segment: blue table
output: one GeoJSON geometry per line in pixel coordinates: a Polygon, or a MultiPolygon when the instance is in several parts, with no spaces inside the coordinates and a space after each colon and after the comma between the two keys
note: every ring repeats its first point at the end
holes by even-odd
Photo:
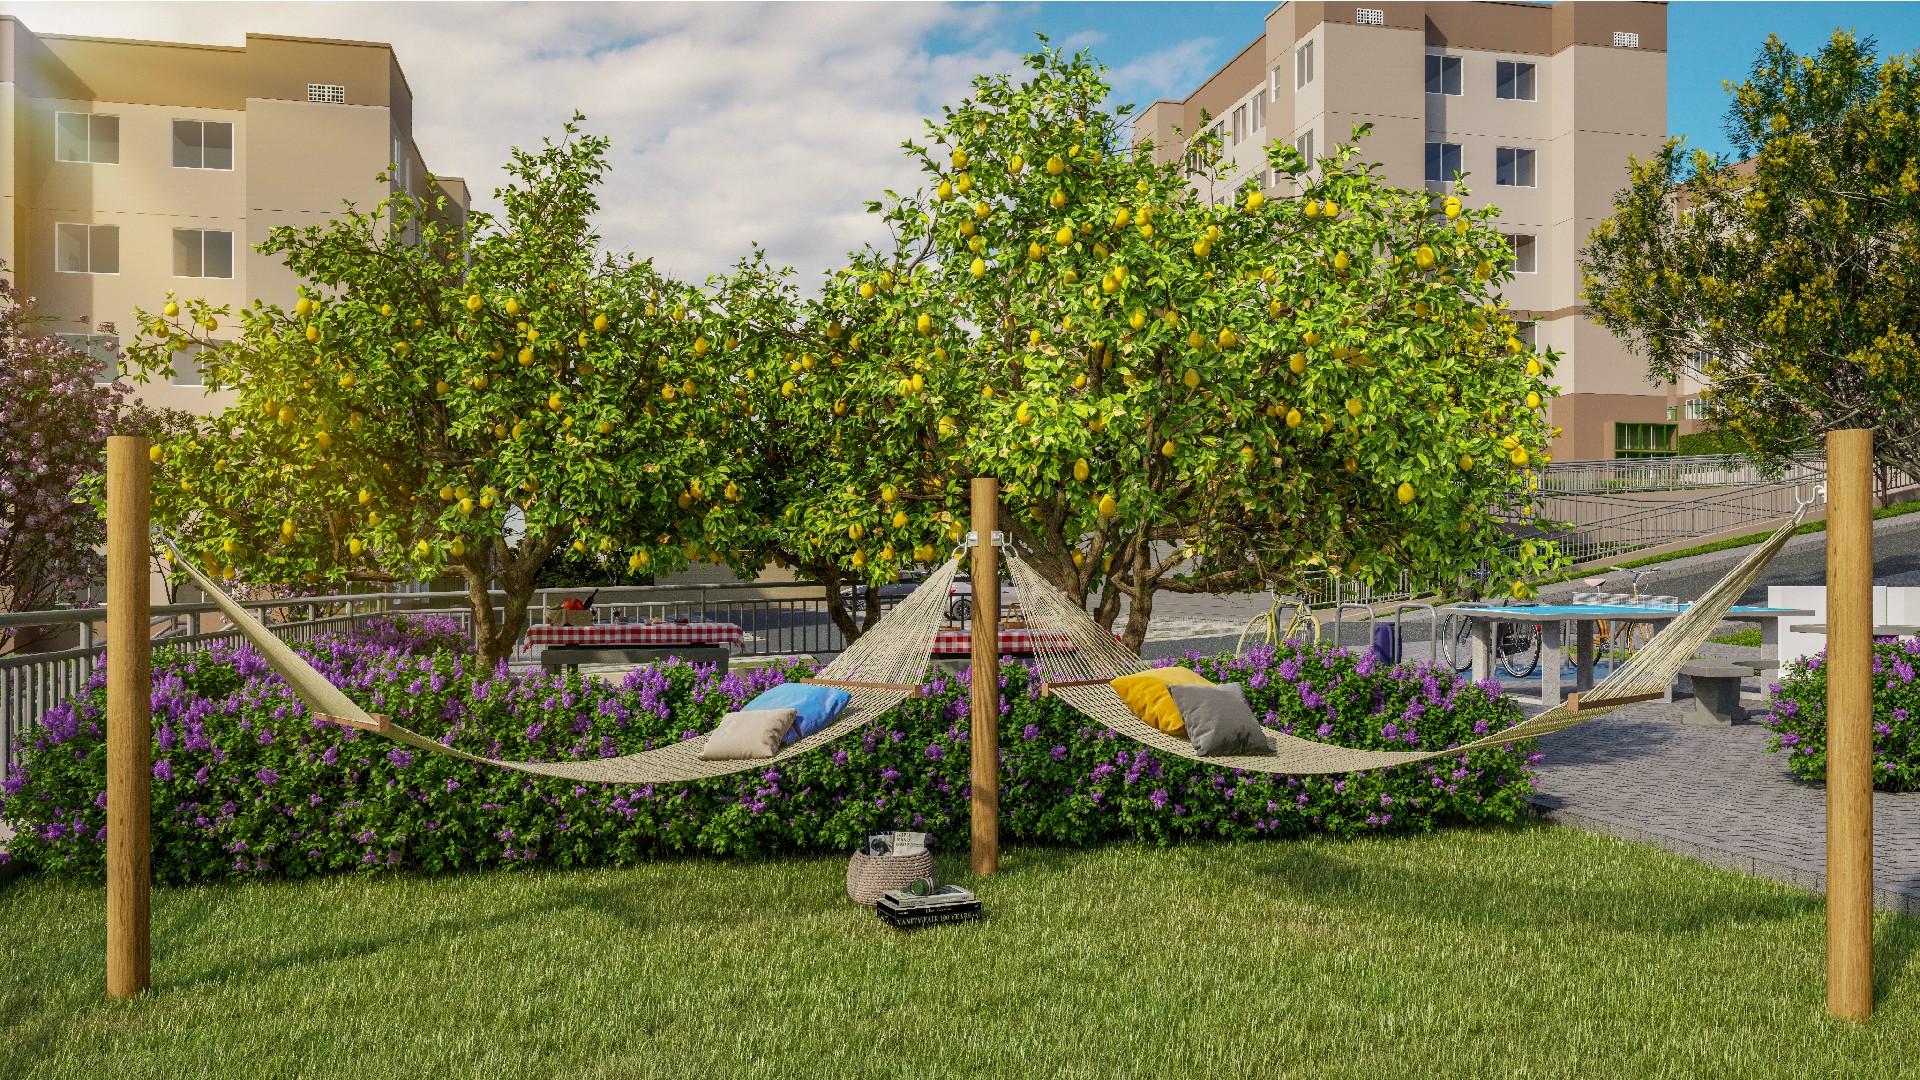
{"type": "MultiPolygon", "coordinates": [[[[1443,615],[1458,615],[1470,621],[1472,636],[1472,673],[1476,682],[1492,677],[1493,627],[1499,623],[1530,624],[1540,626],[1542,643],[1540,665],[1543,704],[1556,705],[1562,701],[1561,669],[1565,661],[1564,623],[1575,623],[1575,691],[1585,691],[1593,686],[1595,627],[1599,621],[1663,623],[1672,621],[1692,605],[1660,606],[1601,604],[1536,604],[1507,606],[1457,605],[1440,609],[1443,615]]],[[[1777,643],[1777,619],[1812,614],[1806,609],[1736,606],[1728,611],[1726,619],[1761,622],[1763,644],[1777,643]]]]}

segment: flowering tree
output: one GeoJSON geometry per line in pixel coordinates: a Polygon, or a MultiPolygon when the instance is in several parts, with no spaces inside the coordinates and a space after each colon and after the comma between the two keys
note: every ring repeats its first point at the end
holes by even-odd
{"type": "Polygon", "coordinates": [[[1920,92],[1913,56],[1875,60],[1873,42],[1839,31],[1818,54],[1800,58],[1773,36],[1762,48],[1748,80],[1736,87],[1726,126],[1743,163],[1686,150],[1683,139],[1671,140],[1653,160],[1633,162],[1630,183],[1584,249],[1584,293],[1594,319],[1647,358],[1650,377],[1668,380],[1687,374],[1706,380],[1706,417],[1725,443],[1769,463],[1817,450],[1820,435],[1838,427],[1872,427],[1877,460],[1920,477],[1920,295],[1911,272],[1920,252],[1920,92]]]}
{"type": "Polygon", "coordinates": [[[567,125],[565,137],[513,155],[500,218],[474,213],[463,230],[448,226],[440,209],[399,194],[369,213],[353,212],[319,226],[276,229],[262,247],[306,281],[290,307],[260,303],[239,313],[239,337],[223,343],[212,336],[232,313],[192,300],[140,315],[142,335],[131,350],[147,373],[166,370],[181,349],[198,343],[209,387],[237,389],[239,402],[203,429],[158,448],[157,517],[218,575],[272,582],[395,581],[453,572],[466,581],[480,662],[489,667],[506,655],[523,628],[539,570],[556,550],[622,555],[632,569],[674,570],[740,518],[724,477],[738,465],[719,439],[712,372],[739,344],[710,316],[715,298],[666,279],[632,256],[602,255],[591,222],[608,142],[567,125]],[[491,588],[505,593],[504,615],[496,618],[491,588]],[[723,496],[693,510],[693,497],[710,491],[723,496]]]}
{"type": "MultiPolygon", "coordinates": [[[[0,611],[42,610],[95,582],[103,571],[104,524],[102,520],[104,439],[115,430],[133,430],[155,418],[128,406],[129,387],[122,383],[95,384],[99,361],[53,335],[35,331],[30,298],[23,298],[0,262],[0,462],[0,611]]],[[[13,638],[12,631],[0,631],[0,637],[13,638]]]]}
{"type": "Polygon", "coordinates": [[[1009,509],[1003,527],[1042,574],[1077,599],[1099,590],[1098,618],[1112,626],[1127,605],[1123,639],[1136,648],[1144,638],[1155,592],[1283,587],[1318,569],[1371,579],[1446,577],[1479,563],[1514,583],[1551,565],[1550,548],[1502,550],[1505,522],[1523,513],[1532,464],[1546,461],[1549,354],[1535,355],[1514,336],[1497,296],[1511,260],[1488,211],[1389,186],[1351,145],[1313,163],[1277,145],[1269,161],[1299,184],[1301,196],[1270,202],[1250,185],[1219,206],[1196,200],[1191,182],[1223,183],[1217,144],[1201,139],[1185,164],[1158,164],[1121,140],[1124,109],[1111,109],[1098,65],[1048,49],[1028,57],[1029,78],[980,77],[971,96],[929,126],[928,145],[909,144],[929,185],[870,204],[894,232],[894,245],[861,253],[828,283],[807,330],[820,351],[801,350],[761,381],[784,424],[805,442],[815,481],[793,491],[780,518],[789,549],[876,581],[945,551],[965,518],[965,477],[999,476],[1009,509]]]}

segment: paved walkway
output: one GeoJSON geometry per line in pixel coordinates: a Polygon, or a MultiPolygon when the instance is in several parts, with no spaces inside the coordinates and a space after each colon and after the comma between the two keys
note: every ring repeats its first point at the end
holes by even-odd
{"type": "MultiPolygon", "coordinates": [[[[1650,844],[1709,864],[1770,877],[1821,893],[1825,886],[1825,787],[1791,777],[1782,755],[1764,752],[1769,729],[1755,721],[1726,728],[1691,727],[1678,722],[1691,701],[1669,704],[1653,702],[1630,706],[1588,724],[1544,737],[1536,803],[1547,820],[1650,844]]],[[[1875,794],[1873,799],[1875,904],[1879,907],[1920,918],[1920,793],[1875,794]]],[[[1749,695],[1748,708],[1760,707],[1762,699],[1749,695]]]]}

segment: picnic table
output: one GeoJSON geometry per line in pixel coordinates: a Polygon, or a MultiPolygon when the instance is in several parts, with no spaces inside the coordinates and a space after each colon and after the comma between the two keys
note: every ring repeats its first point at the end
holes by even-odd
{"type": "MultiPolygon", "coordinates": [[[[998,631],[999,655],[1032,657],[1040,646],[1060,650],[1072,649],[1070,637],[1063,631],[1032,628],[1003,628],[998,631]]],[[[943,627],[936,633],[932,653],[937,658],[950,658],[971,655],[972,632],[970,628],[943,627]]]]}
{"type": "Polygon", "coordinates": [[[723,674],[728,660],[728,647],[744,649],[744,629],[736,623],[714,621],[597,623],[580,626],[534,625],[527,631],[526,646],[540,646],[542,668],[576,668],[583,663],[640,663],[672,656],[703,663],[715,663],[723,674]]]}
{"type": "MultiPolygon", "coordinates": [[[[1456,605],[1441,609],[1442,615],[1458,615],[1470,621],[1472,638],[1472,672],[1475,682],[1492,677],[1493,627],[1497,624],[1531,624],[1541,626],[1541,703],[1554,706],[1562,701],[1563,683],[1560,672],[1566,656],[1563,622],[1575,623],[1575,691],[1585,691],[1594,686],[1595,626],[1600,621],[1664,623],[1680,616],[1690,605],[1655,606],[1623,604],[1514,605],[1510,606],[1456,605]]],[[[1725,615],[1728,620],[1761,622],[1763,643],[1777,643],[1778,618],[1813,614],[1806,609],[1736,606],[1725,615]]]]}

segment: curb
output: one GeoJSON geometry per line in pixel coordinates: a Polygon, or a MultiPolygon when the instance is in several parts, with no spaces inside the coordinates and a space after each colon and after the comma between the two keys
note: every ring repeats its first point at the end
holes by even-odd
{"type": "MultiPolygon", "coordinates": [[[[1824,896],[1826,877],[1824,872],[1808,870],[1548,806],[1536,796],[1527,800],[1534,815],[1546,822],[1637,843],[1647,844],[1688,859],[1718,868],[1771,879],[1824,896]]],[[[1920,895],[1875,886],[1873,893],[1874,908],[1920,919],[1920,895]]]]}

